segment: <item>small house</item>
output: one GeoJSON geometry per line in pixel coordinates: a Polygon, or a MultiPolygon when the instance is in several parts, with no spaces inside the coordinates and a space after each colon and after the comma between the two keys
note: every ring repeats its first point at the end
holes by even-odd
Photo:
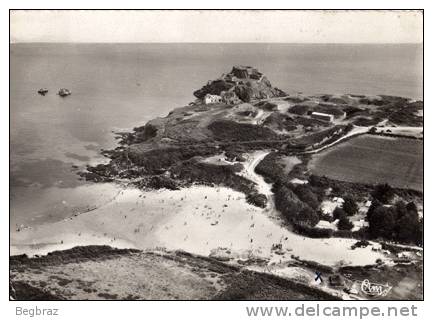
{"type": "Polygon", "coordinates": [[[312,118],[320,120],[329,122],[333,122],[334,120],[334,116],[330,114],[318,112],[312,112],[311,115],[312,118]]]}
{"type": "Polygon", "coordinates": [[[222,100],[221,96],[217,95],[206,94],[206,95],[203,100],[205,104],[209,104],[220,103],[222,102],[222,100]]]}

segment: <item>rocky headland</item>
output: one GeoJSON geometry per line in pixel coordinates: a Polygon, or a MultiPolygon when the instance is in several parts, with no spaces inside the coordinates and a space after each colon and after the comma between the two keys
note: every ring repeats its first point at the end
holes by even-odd
{"type": "Polygon", "coordinates": [[[151,193],[147,199],[141,194],[134,199],[134,207],[127,207],[128,211],[112,212],[118,204],[58,225],[59,230],[73,230],[81,235],[82,225],[94,224],[92,231],[101,227],[104,235],[116,231],[116,237],[123,237],[140,250],[124,250],[101,247],[87,247],[54,253],[46,257],[32,258],[17,256],[11,258],[11,296],[17,299],[45,298],[72,299],[295,299],[363,298],[353,289],[364,276],[375,278],[387,272],[390,283],[401,289],[391,297],[419,299],[422,295],[422,220],[417,217],[423,202],[423,193],[412,189],[338,180],[314,175],[309,166],[312,157],[331,147],[361,135],[383,136],[421,141],[423,137],[423,102],[395,96],[372,96],[348,94],[290,95],[277,88],[257,69],[247,66],[234,66],[232,70],[194,92],[196,100],[132,130],[116,134],[120,145],[112,150],[103,150],[109,162],[89,167],[79,175],[88,181],[116,183],[144,193],[158,190],[167,194],[151,193]],[[364,222],[377,210],[395,216],[393,221],[412,221],[405,230],[396,225],[388,233],[402,237],[377,237],[364,222]],[[164,238],[173,247],[177,244],[190,253],[161,250],[143,250],[159,236],[164,238]],[[115,270],[129,284],[116,291],[103,285],[110,277],[95,275],[96,269],[109,276],[115,270]],[[319,291],[310,280],[316,270],[322,270],[332,277],[341,277],[337,286],[330,279],[319,291]],[[142,288],[134,290],[135,275],[131,273],[136,266],[138,271],[144,264],[149,268],[140,272],[142,288]],[[399,275],[404,275],[415,284],[416,290],[410,293],[400,281],[399,275]],[[147,202],[153,204],[138,214],[137,206],[147,202]],[[208,239],[204,237],[216,231],[226,232],[208,239]],[[135,224],[129,218],[134,215],[140,221],[135,224]],[[406,244],[402,246],[390,244],[390,240],[406,244]],[[157,280],[151,279],[152,272],[158,272],[157,280]],[[170,205],[165,211],[155,206],[170,205]]]}

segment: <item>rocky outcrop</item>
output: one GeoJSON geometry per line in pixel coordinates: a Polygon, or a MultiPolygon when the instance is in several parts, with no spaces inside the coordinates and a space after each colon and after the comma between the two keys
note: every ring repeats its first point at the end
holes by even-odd
{"type": "Polygon", "coordinates": [[[231,95],[231,101],[224,101],[227,103],[232,103],[233,99],[233,94],[240,100],[244,102],[250,102],[251,100],[264,99],[276,97],[286,96],[286,93],[279,89],[272,86],[269,80],[261,73],[257,69],[247,66],[235,66],[230,73],[224,74],[218,79],[209,82],[200,89],[194,92],[194,96],[200,99],[202,99],[208,94],[224,96],[231,95]]]}
{"type": "Polygon", "coordinates": [[[225,81],[220,79],[212,81],[211,81],[206,85],[201,88],[193,93],[197,98],[202,99],[208,94],[216,95],[220,95],[222,91],[228,91],[234,87],[234,84],[225,81]]]}
{"type": "Polygon", "coordinates": [[[59,96],[64,97],[71,95],[71,91],[70,90],[65,88],[61,88],[58,93],[59,96]]]}

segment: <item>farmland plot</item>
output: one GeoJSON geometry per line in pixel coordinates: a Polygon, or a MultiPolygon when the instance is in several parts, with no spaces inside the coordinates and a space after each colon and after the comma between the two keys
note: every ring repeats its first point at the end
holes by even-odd
{"type": "Polygon", "coordinates": [[[343,181],[375,184],[380,183],[387,183],[395,187],[404,188],[409,188],[421,191],[423,190],[423,141],[410,139],[383,137],[367,135],[360,136],[340,144],[314,156],[308,167],[313,174],[343,181]]]}

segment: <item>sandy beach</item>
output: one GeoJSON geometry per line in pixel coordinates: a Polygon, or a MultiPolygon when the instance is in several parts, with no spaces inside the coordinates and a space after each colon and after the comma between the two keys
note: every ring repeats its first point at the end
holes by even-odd
{"type": "Polygon", "coordinates": [[[45,254],[50,251],[70,248],[78,245],[107,244],[113,247],[147,249],[164,248],[168,250],[181,250],[205,256],[212,254],[217,255],[221,252],[230,252],[229,256],[245,258],[255,256],[278,261],[291,260],[291,255],[332,266],[337,264],[358,265],[373,264],[378,258],[385,259],[381,253],[373,252],[370,247],[351,250],[350,247],[356,240],[336,238],[326,239],[312,239],[295,234],[285,228],[277,221],[270,218],[267,209],[261,209],[248,204],[244,195],[227,188],[217,188],[198,186],[175,191],[164,190],[147,192],[125,187],[114,200],[95,210],[53,223],[45,224],[19,231],[13,231],[11,235],[11,255],[26,253],[27,255],[45,254]],[[271,249],[273,244],[282,243],[284,255],[275,255],[271,249]]]}

